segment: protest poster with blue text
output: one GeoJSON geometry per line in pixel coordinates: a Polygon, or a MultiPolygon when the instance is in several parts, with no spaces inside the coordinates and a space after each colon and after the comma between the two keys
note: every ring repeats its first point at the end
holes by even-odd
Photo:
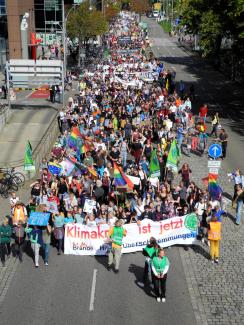
{"type": "Polygon", "coordinates": [[[47,226],[49,221],[50,215],[50,213],[36,212],[31,212],[30,216],[28,220],[28,225],[39,226],[47,226]]]}

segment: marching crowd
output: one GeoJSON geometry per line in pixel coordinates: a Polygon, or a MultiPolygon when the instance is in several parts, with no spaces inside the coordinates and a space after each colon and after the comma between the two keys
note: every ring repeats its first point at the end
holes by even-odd
{"type": "MultiPolygon", "coordinates": [[[[73,98],[69,98],[67,106],[60,111],[58,119],[60,135],[52,150],[50,159],[43,159],[40,168],[40,177],[31,186],[29,203],[25,206],[14,192],[10,198],[11,212],[10,216],[5,218],[0,230],[1,261],[5,264],[5,252],[10,255],[10,240],[14,238],[14,253],[21,262],[28,237],[35,256],[35,266],[39,267],[39,250],[43,248],[45,266],[48,266],[50,245],[53,241],[59,255],[62,251],[65,223],[80,223],[90,226],[108,223],[114,230],[108,235],[114,243],[121,248],[124,232],[114,229],[128,223],[139,223],[145,219],[158,221],[195,212],[199,221],[199,235],[203,242],[210,243],[210,253],[212,262],[218,263],[222,213],[219,196],[210,195],[207,188],[200,188],[195,184],[191,168],[186,162],[176,170],[181,177],[181,182],[175,182],[175,173],[181,152],[189,156],[196,150],[202,155],[206,152],[208,145],[208,136],[206,130],[207,104],[199,108],[199,115],[194,117],[192,113],[193,88],[187,90],[183,81],[176,83],[176,70],[165,70],[163,63],[151,56],[146,55],[149,44],[146,31],[142,30],[133,16],[123,14],[111,24],[111,28],[105,39],[106,46],[109,48],[110,56],[98,65],[95,72],[85,71],[83,78],[79,82],[79,93],[73,98]],[[47,227],[28,226],[28,218],[32,211],[52,213],[47,227]],[[177,162],[175,167],[169,160],[170,152],[175,145],[177,162]],[[91,209],[85,208],[85,203],[88,199],[91,209]]],[[[165,299],[165,283],[169,262],[165,259],[163,250],[158,247],[153,254],[147,254],[153,260],[152,267],[156,285],[157,299],[165,299]],[[164,293],[160,296],[159,285],[164,293]]],[[[222,143],[224,159],[226,154],[228,136],[222,128],[219,132],[219,117],[216,113],[212,120],[213,129],[212,134],[222,143]]],[[[115,252],[109,259],[109,270],[115,256],[117,272],[119,267],[119,262],[115,252]]],[[[237,199],[243,201],[243,191],[236,186],[237,199]]]]}

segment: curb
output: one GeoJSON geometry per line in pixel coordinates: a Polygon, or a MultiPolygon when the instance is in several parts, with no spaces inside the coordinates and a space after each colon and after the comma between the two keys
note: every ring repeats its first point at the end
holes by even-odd
{"type": "Polygon", "coordinates": [[[179,248],[179,252],[184,272],[191,301],[192,307],[196,320],[196,325],[208,325],[208,324],[201,297],[193,269],[189,252],[185,251],[183,251],[183,248],[179,248]]]}

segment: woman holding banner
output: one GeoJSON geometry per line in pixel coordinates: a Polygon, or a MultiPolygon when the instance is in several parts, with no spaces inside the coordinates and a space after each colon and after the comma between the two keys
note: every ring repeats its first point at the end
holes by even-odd
{"type": "Polygon", "coordinates": [[[166,286],[167,274],[169,267],[170,264],[168,259],[165,255],[164,251],[161,247],[158,251],[158,256],[154,256],[152,260],[152,266],[154,289],[156,294],[157,300],[157,302],[161,302],[159,301],[165,302],[166,300],[166,286]]]}

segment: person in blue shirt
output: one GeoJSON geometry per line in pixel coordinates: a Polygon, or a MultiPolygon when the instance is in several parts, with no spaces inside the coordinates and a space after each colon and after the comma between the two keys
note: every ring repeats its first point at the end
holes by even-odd
{"type": "Polygon", "coordinates": [[[177,140],[179,152],[181,152],[182,143],[183,141],[185,132],[184,131],[183,126],[181,123],[177,130],[177,140]]]}

